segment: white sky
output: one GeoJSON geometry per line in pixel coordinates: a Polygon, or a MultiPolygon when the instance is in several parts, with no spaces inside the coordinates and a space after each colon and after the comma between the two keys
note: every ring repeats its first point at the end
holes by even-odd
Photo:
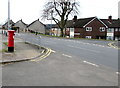
{"type": "MultiPolygon", "coordinates": [[[[107,19],[109,15],[113,15],[111,16],[115,19],[119,18],[118,17],[118,3],[120,0],[79,0],[80,4],[79,10],[80,8],[80,15],[79,13],[78,18],[84,18],[96,16],[99,18],[103,18],[107,19]]],[[[45,2],[47,2],[50,0],[10,0],[11,4],[11,14],[10,18],[15,22],[16,22],[21,19],[26,23],[29,24],[35,20],[39,18],[40,18],[42,10],[43,10],[45,2]]],[[[6,20],[7,22],[8,14],[7,16],[8,12],[8,0],[0,0],[0,25],[1,23],[5,23],[6,20]]],[[[50,23],[50,21],[42,21],[40,22],[46,23],[50,23]]]]}

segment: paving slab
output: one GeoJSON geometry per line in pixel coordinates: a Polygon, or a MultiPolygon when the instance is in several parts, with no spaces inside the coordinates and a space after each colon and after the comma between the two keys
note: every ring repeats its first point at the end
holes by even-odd
{"type": "Polygon", "coordinates": [[[14,43],[15,44],[14,47],[14,52],[7,52],[3,51],[3,49],[6,50],[8,49],[7,45],[2,44],[5,42],[7,42],[7,37],[3,35],[4,36],[0,35],[1,38],[2,36],[2,42],[0,39],[0,43],[3,45],[0,49],[1,49],[1,52],[0,52],[2,55],[1,54],[2,57],[0,59],[0,63],[12,62],[21,61],[32,59],[36,59],[34,58],[39,56],[40,54],[41,56],[41,52],[45,49],[43,48],[42,48],[39,46],[34,45],[29,43],[24,42],[23,40],[19,38],[15,38],[14,43]]]}

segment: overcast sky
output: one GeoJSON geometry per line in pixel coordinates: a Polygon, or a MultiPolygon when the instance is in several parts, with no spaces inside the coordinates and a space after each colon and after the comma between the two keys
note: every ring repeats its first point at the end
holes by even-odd
{"type": "MultiPolygon", "coordinates": [[[[79,13],[78,18],[84,18],[97,16],[99,18],[103,18],[107,19],[110,14],[114,19],[117,19],[118,17],[118,3],[120,0],[78,0],[80,3],[80,8],[79,6],[80,11],[80,15],[79,13]]],[[[15,22],[16,22],[21,19],[26,23],[29,24],[35,20],[39,18],[40,18],[42,10],[43,10],[44,6],[45,3],[49,1],[50,0],[10,0],[11,4],[10,8],[11,10],[11,14],[10,18],[15,22]]],[[[0,25],[1,23],[5,23],[6,20],[7,22],[8,14],[7,16],[8,12],[8,0],[0,0],[0,25]]],[[[46,23],[50,23],[50,21],[40,21],[42,22],[46,24],[46,23]]],[[[73,18],[68,18],[71,19],[73,18]]]]}

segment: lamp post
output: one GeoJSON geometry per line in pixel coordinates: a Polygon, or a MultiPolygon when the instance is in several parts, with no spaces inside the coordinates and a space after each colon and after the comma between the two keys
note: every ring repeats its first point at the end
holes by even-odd
{"type": "Polygon", "coordinates": [[[11,30],[10,19],[10,0],[8,0],[8,52],[14,52],[14,30],[11,30]]]}
{"type": "Polygon", "coordinates": [[[120,20],[120,0],[118,3],[118,17],[120,20]]]}
{"type": "Polygon", "coordinates": [[[10,30],[10,0],[8,0],[8,30],[10,30]]]}

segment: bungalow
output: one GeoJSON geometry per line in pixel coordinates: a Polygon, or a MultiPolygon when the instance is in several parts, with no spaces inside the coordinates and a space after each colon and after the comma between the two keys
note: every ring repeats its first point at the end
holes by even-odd
{"type": "Polygon", "coordinates": [[[36,20],[29,25],[27,27],[28,30],[31,31],[40,33],[45,34],[45,25],[38,20],[40,19],[38,19],[36,20]]]}
{"type": "MultiPolygon", "coordinates": [[[[7,30],[8,28],[8,22],[6,22],[3,26],[2,25],[3,29],[7,30]]],[[[11,26],[14,26],[14,23],[11,19],[10,22],[9,22],[11,26]]]]}
{"type": "MultiPolygon", "coordinates": [[[[8,33],[7,34],[8,26],[8,22],[6,22],[6,23],[2,25],[2,33],[6,35],[7,37],[8,33]]],[[[11,19],[9,22],[11,27],[14,26],[14,23],[11,19]]]]}
{"type": "Polygon", "coordinates": [[[14,24],[15,25],[13,26],[18,28],[18,33],[20,32],[24,32],[22,31],[26,32],[27,23],[26,25],[22,20],[22,19],[18,21],[14,24]]]}

